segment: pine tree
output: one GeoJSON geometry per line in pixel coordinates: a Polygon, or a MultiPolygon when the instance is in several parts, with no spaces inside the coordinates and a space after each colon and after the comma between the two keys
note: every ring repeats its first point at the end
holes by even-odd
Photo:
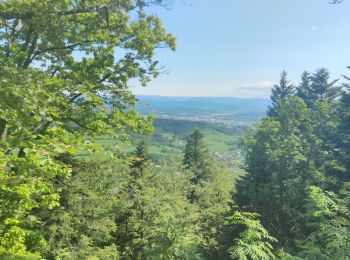
{"type": "Polygon", "coordinates": [[[230,211],[230,206],[232,203],[233,181],[232,173],[219,168],[212,160],[209,154],[208,149],[203,140],[204,136],[199,130],[194,130],[188,139],[185,149],[183,163],[186,175],[189,174],[191,183],[189,188],[188,199],[190,203],[197,206],[200,213],[198,223],[203,238],[201,245],[201,253],[204,259],[221,259],[226,255],[227,245],[223,242],[227,234],[227,228],[225,225],[225,219],[230,211]]]}
{"type": "MultiPolygon", "coordinates": [[[[341,174],[337,177],[343,182],[350,182],[350,86],[348,82],[343,85],[346,91],[343,91],[339,104],[338,115],[339,120],[336,144],[337,150],[338,148],[340,160],[343,167],[341,174]]],[[[350,78],[346,76],[343,77],[349,81],[350,81],[350,78]]]]}
{"type": "Polygon", "coordinates": [[[311,87],[311,76],[309,72],[305,71],[304,71],[301,77],[301,82],[296,88],[296,95],[304,100],[304,101],[310,108],[312,101],[312,95],[313,95],[311,87]]]}
{"type": "Polygon", "coordinates": [[[330,75],[328,70],[324,68],[321,68],[311,75],[311,89],[313,96],[314,102],[315,100],[319,100],[321,101],[326,100],[330,102],[334,100],[339,94],[339,88],[338,88],[334,86],[338,79],[336,80],[330,81],[330,75]]]}
{"type": "Polygon", "coordinates": [[[143,226],[147,213],[148,203],[149,199],[148,194],[149,184],[150,158],[148,146],[145,140],[142,139],[137,143],[136,150],[132,156],[130,166],[130,179],[127,181],[125,189],[123,193],[123,197],[126,203],[123,215],[119,221],[123,222],[117,236],[120,244],[122,253],[136,259],[142,259],[144,248],[147,243],[146,234],[143,226]]]}
{"type": "MultiPolygon", "coordinates": [[[[116,190],[127,177],[127,165],[124,160],[116,159],[105,161],[91,160],[87,161],[69,160],[74,168],[73,176],[69,179],[56,180],[62,187],[60,202],[61,206],[54,209],[53,212],[49,211],[44,211],[40,212],[41,228],[45,236],[45,245],[40,248],[44,259],[61,259],[65,260],[94,259],[117,259],[120,257],[119,246],[115,242],[114,235],[117,230],[118,224],[114,221],[123,211],[123,204],[124,200],[117,195],[116,190]]],[[[0,259],[2,259],[0,252],[0,259]]]]}
{"type": "Polygon", "coordinates": [[[312,161],[314,155],[313,147],[308,144],[315,141],[312,131],[311,111],[307,107],[303,100],[294,96],[290,96],[279,102],[275,110],[277,116],[265,118],[254,133],[245,140],[247,151],[245,163],[247,174],[238,181],[237,186],[236,202],[244,210],[251,212],[256,212],[261,215],[261,221],[271,234],[278,239],[281,246],[286,247],[293,247],[293,238],[297,236],[295,231],[299,220],[295,219],[295,212],[302,211],[302,202],[306,195],[304,190],[307,183],[313,180],[314,171],[312,161]]]}
{"type": "Polygon", "coordinates": [[[194,184],[198,184],[200,181],[205,179],[210,173],[211,161],[208,150],[203,139],[203,135],[197,128],[188,138],[185,148],[184,156],[183,161],[184,168],[193,172],[194,174],[192,181],[194,184]]]}
{"type": "Polygon", "coordinates": [[[275,84],[273,87],[271,96],[272,106],[268,108],[270,109],[268,111],[268,115],[271,116],[275,114],[275,108],[280,101],[283,100],[294,93],[295,89],[294,85],[289,82],[287,78],[288,74],[286,71],[282,71],[279,84],[275,84]]]}
{"type": "Polygon", "coordinates": [[[341,166],[337,160],[338,154],[337,148],[338,138],[337,127],[339,123],[339,118],[337,113],[339,104],[339,98],[341,93],[339,87],[335,85],[338,80],[331,81],[329,72],[326,68],[321,68],[311,75],[311,87],[312,95],[310,107],[312,111],[312,126],[314,135],[317,136],[318,142],[313,144],[316,156],[314,158],[313,163],[319,174],[318,180],[316,184],[318,186],[328,190],[335,190],[340,188],[340,186],[337,179],[341,173],[341,166]]]}
{"type": "Polygon", "coordinates": [[[138,142],[134,156],[134,158],[131,164],[132,174],[136,178],[141,178],[145,169],[150,163],[150,159],[149,150],[147,142],[143,139],[142,139],[138,142]]]}

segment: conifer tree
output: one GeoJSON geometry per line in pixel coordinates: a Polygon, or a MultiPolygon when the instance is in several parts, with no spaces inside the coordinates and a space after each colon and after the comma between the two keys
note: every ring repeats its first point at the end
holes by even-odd
{"type": "Polygon", "coordinates": [[[338,156],[336,145],[338,137],[337,130],[337,126],[339,122],[337,112],[339,104],[340,88],[335,85],[338,80],[331,81],[329,72],[326,68],[321,68],[311,75],[311,93],[312,91],[310,106],[312,113],[312,117],[311,117],[314,136],[317,136],[318,142],[313,143],[315,154],[313,162],[317,170],[320,174],[317,185],[318,186],[328,190],[340,189],[337,179],[341,171],[341,167],[336,159],[338,156]]]}
{"type": "Polygon", "coordinates": [[[193,171],[194,175],[192,180],[194,184],[198,184],[200,181],[205,179],[210,173],[211,160],[209,154],[208,150],[205,144],[204,145],[203,135],[197,128],[188,138],[185,148],[183,163],[185,169],[193,171]]]}
{"type": "Polygon", "coordinates": [[[313,148],[308,146],[308,142],[317,142],[312,133],[312,121],[310,121],[311,112],[301,98],[290,96],[284,100],[280,101],[275,110],[277,116],[265,118],[259,126],[256,132],[245,141],[247,146],[246,165],[247,175],[243,176],[237,183],[237,189],[236,200],[239,206],[244,210],[251,212],[256,212],[261,215],[261,220],[263,224],[272,235],[278,239],[281,246],[286,247],[293,246],[293,238],[297,236],[296,232],[292,231],[296,229],[298,223],[294,213],[302,210],[302,202],[306,195],[304,190],[308,182],[312,181],[315,173],[313,167],[312,161],[314,154],[313,148]]]}
{"type": "Polygon", "coordinates": [[[338,80],[336,80],[330,81],[330,75],[328,70],[324,68],[321,68],[311,75],[311,89],[313,96],[314,102],[315,100],[319,100],[321,101],[325,100],[329,102],[333,101],[339,94],[339,88],[336,87],[335,84],[338,80]]]}
{"type": "Polygon", "coordinates": [[[141,139],[137,145],[130,166],[130,178],[126,184],[125,190],[123,196],[126,201],[126,206],[124,214],[122,217],[124,223],[123,224],[121,230],[118,235],[118,240],[121,244],[121,249],[124,254],[139,259],[143,259],[144,248],[147,242],[145,230],[143,223],[145,220],[147,213],[148,202],[149,198],[147,193],[149,188],[149,184],[148,180],[149,174],[150,159],[148,146],[145,140],[141,139]]]}
{"type": "Polygon", "coordinates": [[[304,100],[304,101],[310,108],[313,99],[312,97],[313,95],[311,87],[311,76],[309,72],[305,71],[304,71],[301,76],[301,82],[296,88],[296,95],[304,100]]]}
{"type": "Polygon", "coordinates": [[[221,259],[226,255],[227,245],[223,242],[227,236],[227,227],[225,224],[225,219],[229,213],[232,203],[233,181],[232,174],[224,169],[218,168],[211,158],[208,149],[203,140],[204,136],[199,130],[194,130],[187,140],[183,161],[185,173],[190,175],[191,186],[189,190],[188,200],[194,205],[197,206],[200,213],[198,220],[198,224],[203,238],[201,244],[201,253],[204,259],[221,259]]]}
{"type": "Polygon", "coordinates": [[[288,74],[286,71],[282,71],[279,84],[275,84],[272,89],[271,99],[272,103],[272,104],[271,108],[270,106],[267,114],[271,116],[275,114],[274,110],[278,103],[294,93],[295,89],[294,85],[290,83],[288,79],[287,78],[288,74]]]}
{"type": "Polygon", "coordinates": [[[138,178],[142,177],[142,175],[146,167],[150,165],[150,160],[149,149],[147,143],[144,139],[142,139],[138,142],[134,156],[135,157],[132,162],[131,167],[132,170],[133,168],[132,174],[136,177],[134,178],[138,178]]]}
{"type": "MultiPolygon", "coordinates": [[[[338,118],[339,122],[336,142],[336,146],[339,152],[339,155],[342,167],[343,167],[338,177],[341,182],[350,182],[350,86],[348,82],[343,84],[344,90],[341,97],[339,104],[338,113],[338,118]]],[[[350,81],[350,78],[346,76],[343,76],[346,80],[350,81]]]]}
{"type": "Polygon", "coordinates": [[[127,165],[125,161],[120,159],[115,158],[114,160],[105,161],[97,160],[81,161],[68,159],[74,168],[73,176],[69,179],[56,180],[63,187],[60,196],[60,206],[51,211],[47,210],[40,213],[40,219],[42,223],[41,229],[45,235],[45,239],[46,243],[39,249],[44,259],[59,259],[68,260],[91,259],[117,259],[120,257],[119,246],[114,239],[114,235],[117,230],[119,223],[114,222],[123,211],[123,206],[124,200],[119,197],[116,191],[124,182],[127,177],[127,165]]]}

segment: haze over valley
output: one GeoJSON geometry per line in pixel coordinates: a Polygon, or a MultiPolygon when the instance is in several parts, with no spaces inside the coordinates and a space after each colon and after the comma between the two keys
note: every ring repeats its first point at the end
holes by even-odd
{"type": "Polygon", "coordinates": [[[137,109],[144,114],[154,114],[156,119],[162,118],[164,119],[183,120],[201,122],[205,122],[219,125],[226,128],[238,126],[250,126],[259,121],[266,113],[268,107],[272,102],[268,99],[246,99],[230,97],[180,97],[158,96],[153,96],[137,95],[138,102],[137,109]]]}

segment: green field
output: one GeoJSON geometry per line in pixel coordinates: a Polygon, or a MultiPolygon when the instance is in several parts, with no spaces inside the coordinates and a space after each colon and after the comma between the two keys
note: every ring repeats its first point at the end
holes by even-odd
{"type": "MultiPolygon", "coordinates": [[[[199,129],[204,134],[204,140],[207,145],[209,151],[216,162],[219,166],[230,170],[239,175],[243,173],[241,168],[242,158],[239,148],[239,140],[244,134],[246,129],[242,127],[233,129],[222,128],[214,124],[182,120],[163,119],[154,121],[154,130],[149,136],[134,136],[129,143],[124,143],[117,139],[108,138],[103,136],[97,138],[97,143],[113,150],[117,150],[122,153],[129,154],[134,151],[137,143],[140,139],[146,139],[154,163],[159,164],[165,163],[171,159],[181,160],[184,151],[187,136],[195,129],[199,129]]],[[[112,154],[105,153],[94,153],[93,159],[103,160],[109,158],[112,154]]],[[[88,152],[81,152],[80,157],[86,159],[92,159],[88,152]]]]}
{"type": "Polygon", "coordinates": [[[214,125],[201,122],[188,122],[181,120],[171,120],[171,124],[168,124],[170,120],[162,120],[156,122],[154,132],[147,136],[140,137],[136,135],[133,139],[131,144],[122,144],[120,140],[101,137],[98,138],[97,143],[109,147],[117,146],[123,151],[128,152],[132,151],[135,143],[141,138],[147,139],[152,153],[161,154],[166,154],[170,153],[175,154],[179,154],[183,151],[187,136],[195,129],[199,129],[204,135],[204,140],[208,147],[209,151],[213,153],[217,152],[222,153],[234,150],[243,134],[241,129],[240,131],[235,130],[221,129],[214,125]],[[186,127],[182,126],[187,123],[186,127]]]}

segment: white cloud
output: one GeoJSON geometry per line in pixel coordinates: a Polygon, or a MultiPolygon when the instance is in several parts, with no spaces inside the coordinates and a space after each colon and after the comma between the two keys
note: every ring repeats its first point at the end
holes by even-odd
{"type": "Polygon", "coordinates": [[[276,82],[270,81],[265,80],[265,81],[249,83],[242,84],[241,86],[242,88],[259,89],[268,89],[272,88],[273,85],[277,83],[274,83],[276,82]]]}
{"type": "Polygon", "coordinates": [[[271,94],[271,89],[276,82],[272,81],[265,80],[263,81],[246,83],[242,84],[234,89],[234,93],[232,93],[234,96],[248,98],[269,98],[271,94]]]}

